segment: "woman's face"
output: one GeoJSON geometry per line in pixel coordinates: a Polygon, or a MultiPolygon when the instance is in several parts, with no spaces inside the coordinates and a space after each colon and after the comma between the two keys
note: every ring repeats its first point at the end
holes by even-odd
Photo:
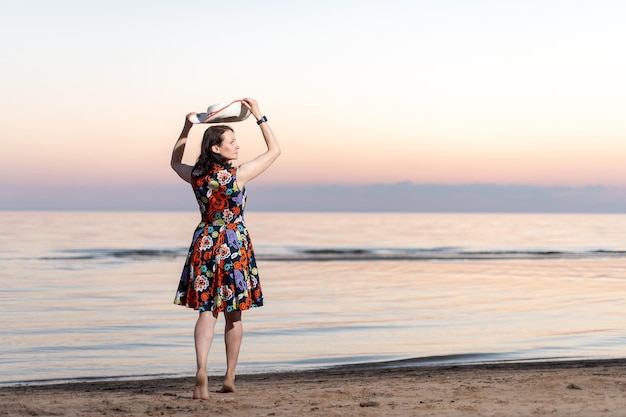
{"type": "Polygon", "coordinates": [[[221,135],[222,141],[219,146],[213,146],[212,151],[217,154],[219,154],[229,161],[236,160],[238,157],[239,144],[238,146],[234,132],[227,130],[221,135]]]}

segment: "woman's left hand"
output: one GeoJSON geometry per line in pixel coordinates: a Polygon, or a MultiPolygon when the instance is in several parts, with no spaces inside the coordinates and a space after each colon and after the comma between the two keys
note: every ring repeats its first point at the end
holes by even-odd
{"type": "Polygon", "coordinates": [[[248,109],[257,120],[261,118],[263,116],[259,108],[258,102],[255,100],[251,98],[244,98],[242,102],[248,109]]]}

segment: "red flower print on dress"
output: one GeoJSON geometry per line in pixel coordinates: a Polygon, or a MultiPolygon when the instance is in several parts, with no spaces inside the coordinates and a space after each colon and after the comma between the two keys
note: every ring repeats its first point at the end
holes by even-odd
{"type": "Polygon", "coordinates": [[[201,292],[207,289],[209,285],[208,281],[207,281],[203,275],[200,275],[195,277],[194,282],[194,290],[197,292],[201,292]]]}
{"type": "Polygon", "coordinates": [[[200,250],[205,251],[211,248],[213,244],[213,242],[210,236],[203,236],[201,241],[200,242],[200,247],[199,245],[200,250]]]}
{"type": "Polygon", "coordinates": [[[228,203],[225,194],[222,194],[218,192],[217,192],[215,193],[214,193],[213,197],[210,201],[210,206],[211,210],[218,212],[223,210],[227,207],[228,203]]]}
{"type": "Polygon", "coordinates": [[[221,260],[228,258],[231,254],[230,248],[224,242],[219,248],[216,257],[216,259],[221,260]]]}
{"type": "Polygon", "coordinates": [[[228,208],[227,208],[223,210],[222,215],[222,219],[226,222],[228,223],[232,221],[234,217],[234,215],[232,211],[228,208]]]}
{"type": "Polygon", "coordinates": [[[217,173],[217,178],[218,182],[222,185],[224,185],[228,184],[232,177],[232,174],[226,170],[222,170],[217,173]]]}
{"type": "Polygon", "coordinates": [[[218,293],[221,297],[223,300],[228,301],[232,299],[233,297],[233,292],[228,286],[224,285],[225,286],[221,286],[218,290],[218,293]]]}

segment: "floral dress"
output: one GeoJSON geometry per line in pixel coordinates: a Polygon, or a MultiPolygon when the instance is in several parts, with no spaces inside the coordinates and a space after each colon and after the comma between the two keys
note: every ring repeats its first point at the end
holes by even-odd
{"type": "Polygon", "coordinates": [[[192,185],[198,203],[202,218],[195,231],[181,276],[174,303],[201,311],[227,311],[245,310],[263,305],[263,297],[253,250],[248,231],[244,224],[243,215],[246,200],[245,189],[239,190],[236,181],[236,168],[215,164],[209,173],[197,167],[192,173],[192,185]]]}

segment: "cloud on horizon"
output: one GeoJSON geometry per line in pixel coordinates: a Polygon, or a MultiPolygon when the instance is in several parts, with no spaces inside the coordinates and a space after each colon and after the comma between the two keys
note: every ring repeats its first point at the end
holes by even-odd
{"type": "MultiPolygon", "coordinates": [[[[258,211],[426,212],[528,212],[567,213],[626,213],[626,187],[589,186],[585,187],[531,186],[484,184],[450,185],[417,184],[402,182],[391,184],[357,185],[253,185],[249,187],[248,209],[258,211]]],[[[23,187],[0,185],[0,210],[28,210],[45,211],[49,210],[158,211],[196,211],[197,207],[189,186],[182,185],[162,187],[155,186],[115,187],[23,187]]]]}

